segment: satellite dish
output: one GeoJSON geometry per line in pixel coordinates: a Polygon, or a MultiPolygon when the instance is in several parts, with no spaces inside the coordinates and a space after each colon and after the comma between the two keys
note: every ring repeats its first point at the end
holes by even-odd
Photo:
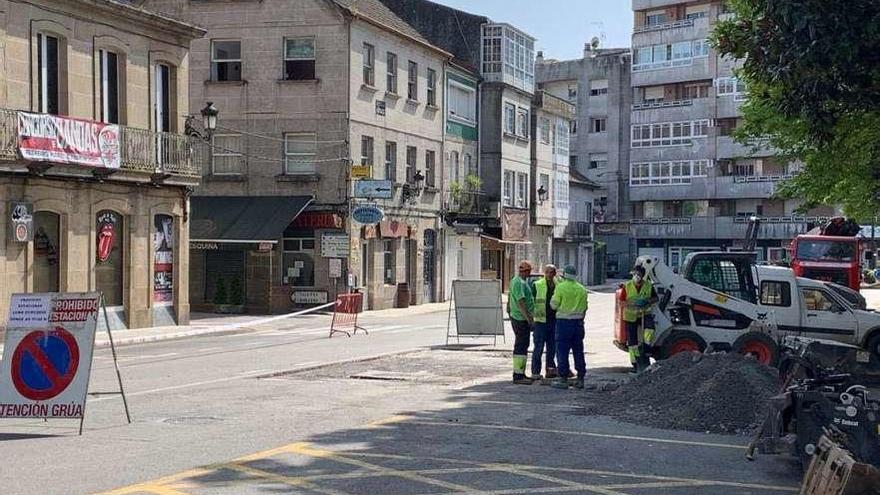
{"type": "Polygon", "coordinates": [[[600,41],[599,37],[595,37],[595,35],[591,40],[590,44],[592,48],[594,50],[599,48],[600,42],[600,41]]]}

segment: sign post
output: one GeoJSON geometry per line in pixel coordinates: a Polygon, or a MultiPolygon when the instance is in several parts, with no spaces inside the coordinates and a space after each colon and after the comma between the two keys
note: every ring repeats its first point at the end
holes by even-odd
{"type": "MultiPolygon", "coordinates": [[[[0,364],[0,418],[80,419],[79,433],[82,433],[94,346],[99,308],[103,309],[105,322],[109,321],[101,293],[37,293],[37,294],[12,294],[3,358],[0,364]]],[[[108,332],[120,391],[109,393],[122,395],[127,421],[131,422],[112,336],[108,327],[108,332]]]]}

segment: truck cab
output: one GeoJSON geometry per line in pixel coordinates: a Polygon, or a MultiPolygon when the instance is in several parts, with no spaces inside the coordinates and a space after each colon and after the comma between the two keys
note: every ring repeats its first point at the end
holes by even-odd
{"type": "Polygon", "coordinates": [[[791,250],[791,267],[798,276],[828,282],[836,283],[858,291],[861,283],[861,265],[860,240],[855,237],[816,235],[799,235],[792,241],[791,250]]]}

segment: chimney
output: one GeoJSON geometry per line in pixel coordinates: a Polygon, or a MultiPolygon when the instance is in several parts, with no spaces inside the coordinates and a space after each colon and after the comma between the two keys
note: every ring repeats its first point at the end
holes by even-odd
{"type": "Polygon", "coordinates": [[[584,58],[591,58],[592,46],[590,43],[585,43],[584,46],[584,58]]]}
{"type": "Polygon", "coordinates": [[[536,60],[536,64],[543,64],[544,62],[544,58],[543,51],[538,51],[537,53],[536,60]]]}

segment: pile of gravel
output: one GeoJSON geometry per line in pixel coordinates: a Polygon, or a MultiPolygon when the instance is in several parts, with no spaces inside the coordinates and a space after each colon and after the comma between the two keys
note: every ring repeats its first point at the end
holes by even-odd
{"type": "Polygon", "coordinates": [[[613,417],[627,422],[659,428],[728,434],[748,435],[756,431],[766,417],[769,398],[779,393],[778,373],[775,369],[762,365],[752,358],[734,354],[711,354],[683,353],[655,364],[647,371],[609,393],[603,395],[601,400],[588,405],[588,412],[613,417]]]}

